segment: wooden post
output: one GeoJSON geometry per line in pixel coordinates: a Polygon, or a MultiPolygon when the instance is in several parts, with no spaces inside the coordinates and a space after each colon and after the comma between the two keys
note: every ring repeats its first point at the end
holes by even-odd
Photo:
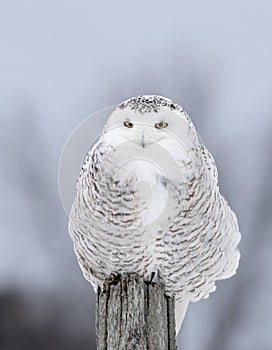
{"type": "Polygon", "coordinates": [[[104,285],[103,289],[99,288],[97,294],[96,326],[97,350],[176,350],[175,315],[175,305],[174,298],[167,297],[164,293],[164,287],[161,283],[155,282],[144,282],[143,279],[135,274],[125,274],[117,277],[106,279],[104,285]]]}

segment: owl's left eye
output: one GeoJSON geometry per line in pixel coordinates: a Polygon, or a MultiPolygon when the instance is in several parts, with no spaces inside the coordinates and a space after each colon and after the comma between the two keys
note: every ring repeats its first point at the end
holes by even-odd
{"type": "Polygon", "coordinates": [[[167,122],[158,122],[160,123],[156,123],[155,126],[154,124],[155,128],[160,129],[165,128],[169,125],[168,124],[167,122]]]}
{"type": "Polygon", "coordinates": [[[129,122],[130,121],[126,121],[122,124],[125,124],[123,125],[129,128],[132,128],[133,127],[133,123],[129,122]]]}

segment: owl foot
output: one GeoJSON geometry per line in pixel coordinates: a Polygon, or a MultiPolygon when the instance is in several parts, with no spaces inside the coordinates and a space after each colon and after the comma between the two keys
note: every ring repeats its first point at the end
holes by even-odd
{"type": "Polygon", "coordinates": [[[104,280],[104,284],[109,285],[114,285],[118,284],[119,280],[120,282],[121,274],[117,273],[112,273],[104,280]]]}

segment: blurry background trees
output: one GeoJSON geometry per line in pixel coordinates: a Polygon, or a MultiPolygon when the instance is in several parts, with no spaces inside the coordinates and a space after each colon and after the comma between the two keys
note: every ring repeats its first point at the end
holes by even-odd
{"type": "Polygon", "coordinates": [[[31,349],[94,349],[94,321],[95,295],[91,287],[83,278],[76,261],[67,229],[67,218],[61,206],[57,183],[58,160],[64,143],[75,126],[85,117],[101,108],[139,94],[160,94],[171,98],[183,106],[193,120],[202,139],[214,156],[219,170],[221,190],[237,214],[242,234],[240,247],[242,256],[238,274],[229,280],[219,282],[217,290],[209,299],[190,305],[178,342],[187,350],[256,350],[267,350],[272,348],[271,318],[272,302],[269,296],[272,288],[271,266],[272,262],[272,187],[270,181],[272,170],[272,119],[271,96],[272,76],[271,5],[269,1],[200,1],[164,3],[139,1],[135,3],[124,2],[56,1],[14,0],[0,3],[0,157],[1,162],[0,299],[0,350],[31,349]]]}

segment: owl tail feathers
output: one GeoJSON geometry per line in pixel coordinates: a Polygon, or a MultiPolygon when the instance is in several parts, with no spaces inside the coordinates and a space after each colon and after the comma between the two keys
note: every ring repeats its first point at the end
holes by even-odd
{"type": "Polygon", "coordinates": [[[186,313],[189,302],[189,301],[187,298],[186,300],[178,301],[175,302],[175,310],[176,328],[176,336],[179,332],[186,313]]]}

